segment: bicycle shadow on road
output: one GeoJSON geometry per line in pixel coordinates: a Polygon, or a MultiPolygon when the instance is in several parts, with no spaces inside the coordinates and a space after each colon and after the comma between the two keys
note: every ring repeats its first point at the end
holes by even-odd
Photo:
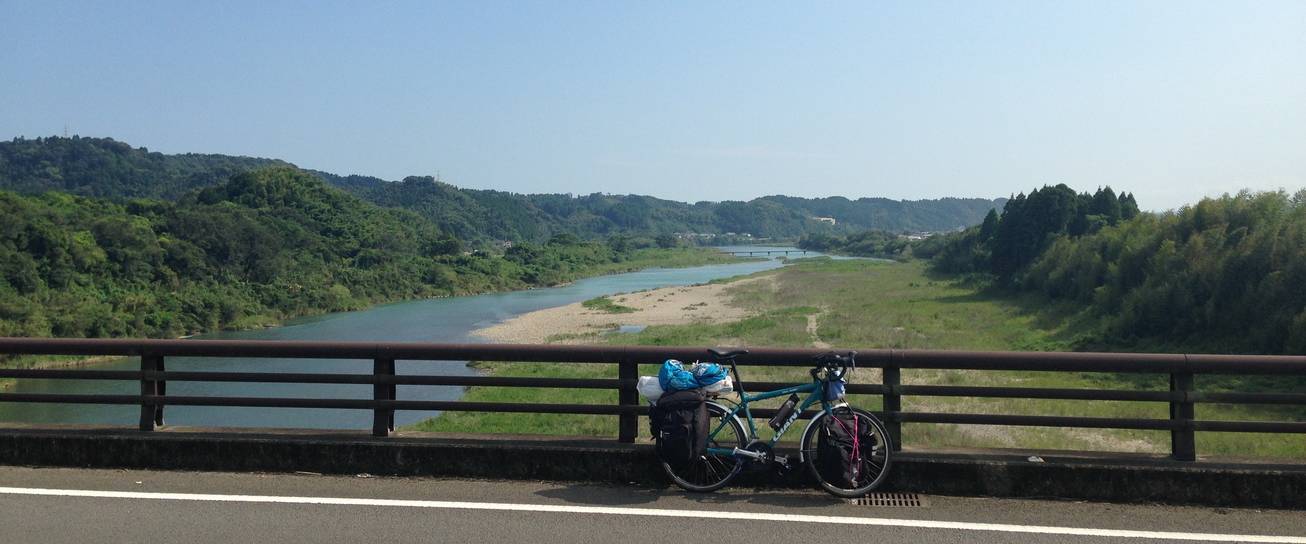
{"type": "Polygon", "coordinates": [[[751,504],[792,508],[825,508],[841,504],[845,502],[829,495],[791,490],[759,489],[744,487],[728,488],[712,493],[704,494],[692,493],[675,490],[666,490],[663,495],[679,496],[687,500],[704,505],[727,504],[751,504]]]}
{"type": "Polygon", "coordinates": [[[840,499],[822,494],[792,490],[758,489],[746,487],[727,488],[713,493],[690,493],[674,488],[656,488],[613,486],[594,484],[573,484],[537,491],[538,496],[578,504],[604,506],[648,505],[657,502],[663,502],[670,506],[680,502],[687,502],[697,505],[727,505],[750,504],[775,507],[798,508],[820,508],[843,504],[840,499]]]}
{"type": "Polygon", "coordinates": [[[608,506],[618,506],[642,504],[647,504],[657,501],[659,497],[665,494],[665,490],[641,487],[627,487],[612,485],[590,484],[571,484],[538,491],[534,494],[547,498],[580,504],[608,506]]]}

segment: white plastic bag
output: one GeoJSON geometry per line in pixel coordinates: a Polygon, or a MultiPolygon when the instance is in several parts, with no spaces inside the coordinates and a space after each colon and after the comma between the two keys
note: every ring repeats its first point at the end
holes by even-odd
{"type": "Polygon", "coordinates": [[[723,395],[733,392],[733,383],[731,377],[727,375],[724,379],[704,387],[704,389],[708,394],[717,395],[723,395]]]}
{"type": "Polygon", "coordinates": [[[658,376],[640,376],[637,381],[637,390],[651,402],[656,404],[656,400],[662,396],[664,392],[660,385],[658,376]]]}

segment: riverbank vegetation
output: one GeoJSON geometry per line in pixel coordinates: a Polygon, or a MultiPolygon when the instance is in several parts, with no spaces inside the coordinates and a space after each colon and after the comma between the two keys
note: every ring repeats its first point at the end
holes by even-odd
{"type": "Polygon", "coordinates": [[[266,325],[294,316],[354,309],[388,301],[554,285],[587,276],[658,266],[691,266],[735,260],[708,250],[658,246],[652,238],[620,237],[598,242],[561,234],[539,244],[519,243],[494,251],[472,248],[412,212],[378,207],[332,187],[309,174],[286,166],[241,173],[226,183],[191,193],[175,202],[138,199],[120,202],[50,192],[32,197],[0,191],[0,315],[0,336],[111,337],[172,337],[206,331],[266,325]]]}
{"type": "Polygon", "coordinates": [[[582,302],[582,306],[585,308],[611,314],[631,313],[636,310],[631,307],[618,304],[606,295],[589,299],[582,302]]]}
{"type": "Polygon", "coordinates": [[[1042,297],[1050,303],[1072,305],[1086,325],[1071,349],[1286,354],[1306,354],[1306,269],[1306,190],[1291,196],[1283,192],[1245,193],[1205,199],[1193,205],[1162,213],[1140,213],[1132,194],[1117,195],[1108,187],[1089,195],[1059,184],[1019,195],[1008,201],[1001,214],[990,212],[981,225],[956,233],[916,240],[876,230],[844,236],[810,235],[799,243],[804,248],[854,255],[927,260],[932,271],[987,287],[986,292],[995,297],[1042,297]]]}
{"type": "Polygon", "coordinates": [[[1124,199],[1118,217],[1109,198],[1104,208],[1110,213],[1079,215],[1067,210],[1072,193],[1062,186],[1046,188],[1012,200],[994,227],[979,227],[943,240],[931,264],[938,272],[979,275],[992,283],[995,291],[1035,295],[1078,308],[1082,319],[1091,323],[1075,348],[1135,351],[1295,354],[1306,353],[1306,241],[1306,191],[1290,196],[1282,192],[1246,193],[1206,199],[1172,212],[1135,214],[1124,199]]]}
{"type": "MultiPolygon", "coordinates": [[[[925,262],[889,263],[854,260],[807,259],[778,270],[761,273],[774,280],[742,283],[729,291],[735,302],[750,310],[752,317],[725,323],[650,327],[638,333],[606,335],[600,342],[643,345],[729,345],[783,347],[885,347],[911,349],[1024,350],[1070,350],[1095,323],[1081,317],[1075,304],[1051,304],[1038,294],[1015,296],[994,294],[953,277],[931,272],[925,262]]],[[[1150,431],[907,424],[903,430],[907,447],[986,447],[1151,452],[1168,452],[1169,433],[1150,431]]],[[[1169,405],[1161,403],[906,397],[903,409],[914,411],[1110,417],[1166,418],[1169,405]]],[[[903,383],[920,384],[1164,390],[1168,386],[1164,376],[1133,378],[1111,374],[905,370],[903,383]]],[[[450,412],[419,424],[414,429],[447,432],[486,432],[616,436],[616,418],[603,416],[493,414],[450,412]]],[[[1251,435],[1235,433],[1199,433],[1198,446],[1201,455],[1279,457],[1299,457],[1302,438],[1290,435],[1251,435]]],[[[533,389],[476,387],[468,389],[464,401],[615,404],[616,392],[595,390],[533,389]]],[[[477,363],[482,370],[497,376],[565,377],[617,377],[614,365],[477,363]]],[[[1294,410],[1198,405],[1199,419],[1294,419],[1302,416],[1294,410]]],[[[804,368],[742,367],[746,387],[748,381],[807,381],[804,368]]],[[[877,383],[881,376],[876,369],[861,369],[854,374],[854,382],[877,383]]],[[[880,407],[879,396],[854,397],[853,403],[872,410],[880,407]]],[[[655,374],[656,366],[646,366],[640,374],[655,374]]],[[[1199,388],[1224,387],[1199,380],[1199,388]]]]}
{"type": "MultiPolygon", "coordinates": [[[[650,327],[637,334],[607,336],[605,341],[646,345],[864,346],[915,349],[1160,351],[1306,354],[1306,192],[1227,195],[1161,214],[1140,213],[1130,194],[1119,198],[1107,188],[1087,196],[1058,185],[1015,197],[1001,213],[991,213],[981,225],[959,233],[905,243],[904,237],[879,233],[807,241],[809,248],[901,259],[902,265],[855,261],[800,260],[774,274],[775,283],[753,283],[733,290],[734,301],[752,311],[752,318],[718,324],[650,327]]],[[[1168,432],[1130,430],[905,424],[903,437],[907,447],[985,447],[1094,450],[1165,453],[1170,445],[1168,432]]],[[[907,397],[903,408],[910,411],[1165,419],[1167,403],[907,397]]],[[[909,370],[902,379],[909,384],[1166,390],[1166,377],[1084,373],[990,372],[909,370]]],[[[1211,456],[1298,458],[1303,439],[1297,435],[1204,432],[1197,435],[1198,453],[1211,456]]],[[[467,399],[512,402],[615,402],[615,394],[601,391],[543,393],[474,388],[467,399]]],[[[1197,419],[1306,421],[1301,407],[1197,405],[1197,419]]],[[[1302,379],[1200,376],[1196,387],[1208,391],[1297,391],[1302,379]]],[[[573,418],[538,415],[530,423],[538,432],[615,434],[615,418],[573,418]]],[[[513,417],[484,420],[480,414],[446,414],[422,426],[437,430],[513,428],[513,417]]],[[[539,375],[616,377],[613,368],[499,364],[493,371],[506,374],[525,370],[539,375]]],[[[745,367],[744,380],[804,381],[801,370],[745,367]]],[[[874,410],[879,397],[854,398],[854,403],[874,410]]],[[[877,382],[877,371],[858,372],[856,381],[877,382]]]]}

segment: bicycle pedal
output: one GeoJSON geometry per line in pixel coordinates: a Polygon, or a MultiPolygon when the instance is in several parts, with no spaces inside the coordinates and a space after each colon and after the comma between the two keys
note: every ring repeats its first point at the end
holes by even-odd
{"type": "Polygon", "coordinates": [[[787,456],[776,456],[774,460],[774,464],[782,471],[787,471],[792,470],[792,466],[787,456]]]}

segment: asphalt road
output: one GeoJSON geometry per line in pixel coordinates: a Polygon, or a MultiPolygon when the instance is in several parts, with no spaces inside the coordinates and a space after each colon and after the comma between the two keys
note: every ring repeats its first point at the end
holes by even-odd
{"type": "Polygon", "coordinates": [[[852,505],[816,491],[730,489],[708,495],[692,495],[673,490],[569,483],[267,474],[246,474],[0,467],[0,542],[84,543],[89,542],[174,543],[301,542],[591,542],[844,542],[981,543],[1126,542],[1241,541],[1228,535],[1266,535],[1280,542],[1306,542],[1306,511],[1269,511],[926,496],[928,507],[901,508],[852,505]],[[1178,534],[1129,536],[1115,531],[1158,531],[1178,534]]]}

